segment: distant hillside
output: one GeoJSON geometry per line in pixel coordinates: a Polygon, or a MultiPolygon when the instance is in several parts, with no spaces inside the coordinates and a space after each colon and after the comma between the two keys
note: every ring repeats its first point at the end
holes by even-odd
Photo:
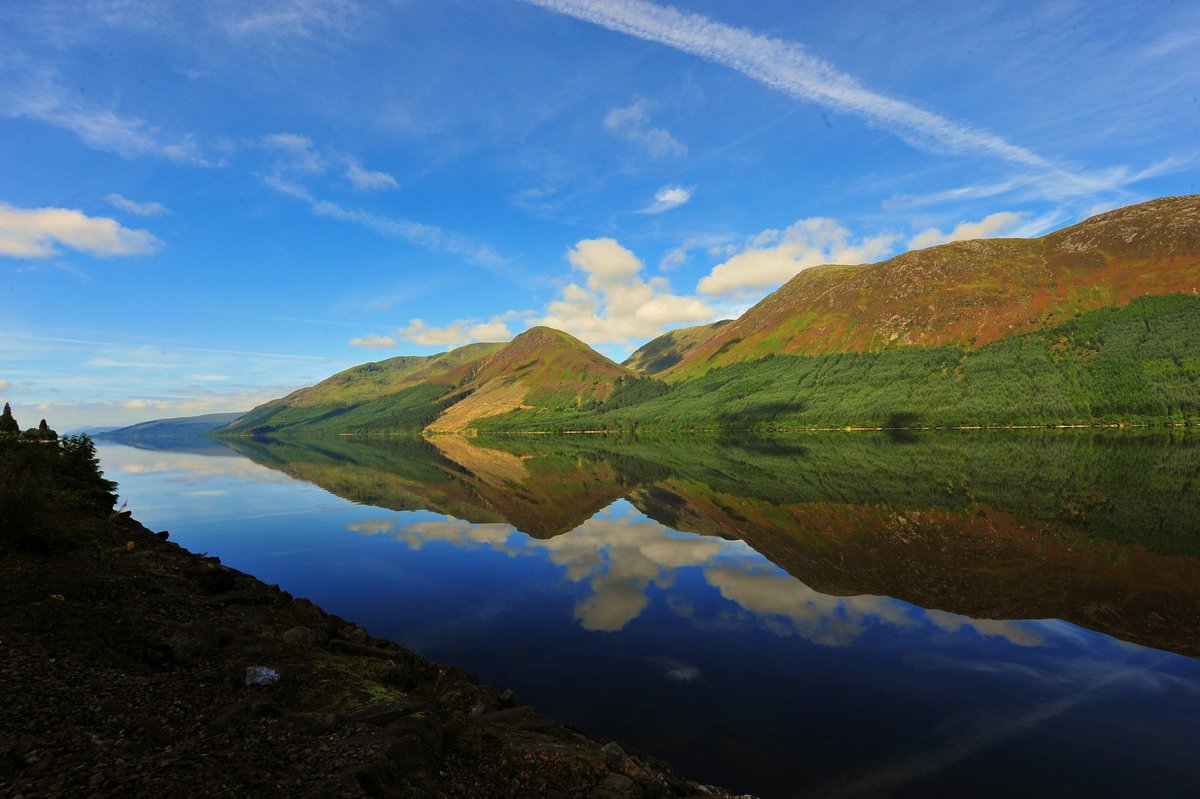
{"type": "Polygon", "coordinates": [[[235,413],[218,413],[195,416],[154,420],[97,433],[93,437],[98,440],[116,441],[121,443],[176,442],[181,440],[198,438],[243,416],[242,412],[235,413]]]}
{"type": "Polygon", "coordinates": [[[463,386],[464,398],[449,407],[426,429],[439,433],[466,429],[480,419],[506,414],[519,409],[571,410],[609,398],[624,379],[636,378],[632,372],[608,359],[569,334],[547,327],[535,327],[523,333],[482,363],[473,378],[463,386]]]}
{"type": "Polygon", "coordinates": [[[350,368],[324,381],[258,407],[220,432],[231,435],[370,433],[423,428],[443,432],[466,429],[477,420],[518,410],[559,411],[590,407],[611,397],[622,384],[638,382],[637,376],[564,332],[537,326],[505,344],[490,343],[472,344],[436,356],[395,358],[350,368]]]}
{"type": "Polygon", "coordinates": [[[353,367],[310,387],[300,389],[284,397],[261,405],[221,432],[229,434],[268,434],[288,431],[336,433],[422,427],[436,417],[441,408],[457,399],[459,386],[472,378],[482,361],[506,345],[498,343],[480,343],[464,346],[435,356],[404,356],[353,367]]]}
{"type": "Polygon", "coordinates": [[[725,326],[731,324],[734,320],[723,320],[710,324],[684,328],[668,332],[652,340],[634,352],[622,365],[640,374],[654,377],[680,362],[686,355],[698,346],[711,338],[725,326]]]}
{"type": "Polygon", "coordinates": [[[963,241],[910,252],[877,264],[854,266],[820,266],[803,271],[663,372],[665,380],[679,381],[721,366],[775,354],[819,355],[828,353],[877,351],[900,347],[953,345],[971,348],[1066,321],[1081,312],[1126,304],[1136,297],[1180,292],[1195,293],[1200,285],[1200,195],[1160,199],[1106,213],[1037,239],[995,239],[963,241]]]}

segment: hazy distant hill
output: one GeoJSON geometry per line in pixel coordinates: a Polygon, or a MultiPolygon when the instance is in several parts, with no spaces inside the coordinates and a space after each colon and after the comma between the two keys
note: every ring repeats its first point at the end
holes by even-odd
{"type": "Polygon", "coordinates": [[[128,426],[96,433],[92,436],[98,440],[115,441],[121,443],[159,443],[168,444],[201,437],[210,432],[226,425],[243,416],[242,412],[220,413],[148,421],[128,426]]]}
{"type": "Polygon", "coordinates": [[[66,431],[62,431],[62,435],[88,435],[89,437],[96,438],[102,434],[121,429],[122,425],[108,425],[104,426],[85,426],[71,429],[66,431]]]}

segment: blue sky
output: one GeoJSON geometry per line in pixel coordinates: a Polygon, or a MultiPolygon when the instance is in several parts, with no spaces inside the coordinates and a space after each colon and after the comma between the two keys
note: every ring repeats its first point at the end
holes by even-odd
{"type": "Polygon", "coordinates": [[[937,3],[679,2],[671,7],[633,0],[397,0],[269,0],[261,3],[15,2],[0,6],[0,391],[24,425],[46,416],[58,428],[244,409],[357,363],[408,353],[431,353],[474,340],[503,340],[537,323],[560,326],[618,360],[661,331],[736,315],[801,269],[823,262],[864,263],[955,238],[1040,234],[1106,209],[1155,197],[1200,192],[1200,6],[1192,3],[937,3]]]}

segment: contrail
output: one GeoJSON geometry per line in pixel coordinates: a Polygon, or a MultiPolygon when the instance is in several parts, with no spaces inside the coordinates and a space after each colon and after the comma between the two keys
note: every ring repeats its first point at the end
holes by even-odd
{"type": "Polygon", "coordinates": [[[1009,162],[1065,175],[1065,171],[1046,159],[987,130],[959,123],[908,103],[869,90],[852,77],[803,49],[800,45],[720,23],[701,15],[640,0],[525,0],[534,5],[648,41],[659,43],[731,68],[771,88],[795,98],[868,119],[884,127],[915,147],[955,154],[983,153],[1009,162]]]}

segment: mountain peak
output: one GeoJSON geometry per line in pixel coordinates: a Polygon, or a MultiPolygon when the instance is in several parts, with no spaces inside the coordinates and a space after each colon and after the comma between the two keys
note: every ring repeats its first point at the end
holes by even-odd
{"type": "Polygon", "coordinates": [[[570,334],[545,326],[537,326],[522,333],[485,361],[472,380],[463,387],[467,395],[451,407],[428,429],[441,432],[467,429],[478,419],[504,414],[519,409],[528,410],[573,407],[592,400],[603,400],[612,394],[618,379],[632,376],[633,372],[615,363],[570,334]]]}

